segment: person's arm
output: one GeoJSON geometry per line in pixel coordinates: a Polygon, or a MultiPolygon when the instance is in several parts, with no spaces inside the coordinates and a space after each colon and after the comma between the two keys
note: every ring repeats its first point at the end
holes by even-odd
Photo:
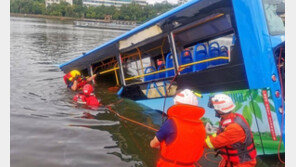
{"type": "Polygon", "coordinates": [[[156,134],[154,138],[151,140],[150,145],[153,148],[160,148],[160,143],[162,142],[166,142],[166,144],[168,144],[174,140],[176,136],[176,128],[174,123],[172,119],[169,119],[164,122],[164,123],[156,134]]]}
{"type": "Polygon", "coordinates": [[[155,148],[160,148],[160,143],[156,136],[150,141],[150,147],[155,148]]]}
{"type": "Polygon", "coordinates": [[[87,78],[87,80],[85,81],[90,82],[94,79],[96,79],[94,78],[98,75],[96,74],[92,75],[91,77],[87,78]]]}
{"type": "Polygon", "coordinates": [[[245,134],[243,129],[236,123],[234,123],[226,127],[224,131],[218,135],[216,135],[208,136],[206,139],[206,147],[209,148],[219,148],[236,143],[236,142],[243,141],[245,138],[245,134]]]}
{"type": "Polygon", "coordinates": [[[77,90],[77,87],[78,83],[76,79],[75,81],[74,79],[73,84],[71,87],[72,90],[75,91],[77,90]]]}

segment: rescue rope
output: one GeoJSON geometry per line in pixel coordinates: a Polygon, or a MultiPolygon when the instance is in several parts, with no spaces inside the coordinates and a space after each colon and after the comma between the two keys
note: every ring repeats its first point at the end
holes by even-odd
{"type": "Polygon", "coordinates": [[[123,125],[127,130],[131,138],[140,152],[143,153],[142,147],[141,147],[137,141],[133,136],[129,128],[128,128],[126,123],[124,122],[123,121],[123,125]]]}
{"type": "MultiPolygon", "coordinates": [[[[223,160],[219,161],[216,161],[212,160],[207,157],[209,155],[207,154],[212,154],[216,155],[216,152],[206,152],[204,155],[204,157],[207,161],[212,162],[218,164],[223,160]]],[[[218,155],[222,158],[220,154],[218,155]]]]}
{"type": "Polygon", "coordinates": [[[279,143],[278,148],[278,157],[279,161],[283,164],[285,164],[285,161],[282,160],[280,156],[280,151],[283,135],[282,137],[283,130],[284,114],[284,101],[283,90],[282,75],[280,69],[280,62],[282,55],[282,49],[281,47],[279,56],[278,61],[278,70],[280,82],[281,87],[282,103],[282,108],[283,112],[280,114],[282,115],[281,128],[280,130],[281,134],[279,143]]]}
{"type": "MultiPolygon", "coordinates": [[[[174,77],[170,83],[170,84],[168,88],[168,92],[170,92],[170,88],[172,85],[172,84],[178,75],[178,73],[187,68],[188,67],[186,67],[182,69],[181,68],[180,66],[176,73],[174,77]]],[[[167,91],[165,91],[164,104],[163,105],[162,120],[162,125],[164,123],[164,119],[165,107],[167,95],[167,91]]],[[[165,88],[166,90],[166,87],[165,88]]]]}
{"type": "Polygon", "coordinates": [[[129,118],[125,117],[121,115],[117,112],[112,109],[110,105],[106,106],[109,110],[110,111],[120,118],[124,120],[128,121],[141,126],[151,130],[154,131],[158,131],[158,130],[154,128],[139,122],[129,118]]]}

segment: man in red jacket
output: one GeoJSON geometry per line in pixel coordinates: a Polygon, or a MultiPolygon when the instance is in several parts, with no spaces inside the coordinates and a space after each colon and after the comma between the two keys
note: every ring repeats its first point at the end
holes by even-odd
{"type": "Polygon", "coordinates": [[[153,148],[160,148],[160,157],[157,163],[157,167],[194,167],[196,162],[200,159],[203,154],[204,148],[204,139],[206,135],[204,126],[200,118],[204,115],[205,111],[204,109],[198,106],[198,102],[197,98],[191,90],[185,89],[176,95],[174,99],[174,105],[168,109],[167,114],[168,118],[157,133],[155,137],[151,140],[150,145],[153,148]]]}
{"type": "Polygon", "coordinates": [[[84,85],[90,82],[95,79],[95,76],[96,78],[97,74],[92,75],[94,76],[88,77],[83,77],[79,71],[77,70],[73,70],[68,73],[64,75],[64,81],[68,88],[69,88],[74,91],[82,89],[84,85]]]}
{"type": "Polygon", "coordinates": [[[100,106],[101,105],[97,98],[96,97],[93,92],[93,87],[89,84],[87,84],[83,86],[83,94],[79,93],[81,94],[76,94],[73,99],[73,101],[74,101],[80,104],[84,104],[90,107],[95,108],[100,106]]]}
{"type": "Polygon", "coordinates": [[[217,94],[209,99],[209,107],[214,109],[217,117],[221,118],[217,134],[213,134],[212,136],[207,136],[205,147],[214,149],[219,151],[218,152],[223,158],[218,167],[254,167],[256,164],[256,156],[257,154],[253,139],[252,133],[248,123],[242,115],[237,113],[233,113],[235,105],[230,97],[224,94],[217,94]]]}

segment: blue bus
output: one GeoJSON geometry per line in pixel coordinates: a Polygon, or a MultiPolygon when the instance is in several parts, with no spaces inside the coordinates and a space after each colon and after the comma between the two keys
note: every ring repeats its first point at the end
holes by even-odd
{"type": "Polygon", "coordinates": [[[278,153],[278,147],[281,143],[280,153],[284,153],[285,131],[285,86],[285,24],[284,0],[192,0],[180,6],[154,18],[130,31],[70,61],[60,65],[60,69],[66,73],[74,69],[79,70],[85,75],[90,75],[95,72],[100,74],[100,79],[111,78],[113,83],[119,86],[118,96],[136,101],[142,106],[156,111],[165,112],[173,103],[173,97],[179,89],[188,88],[203,96],[199,98],[199,105],[205,108],[206,113],[203,119],[206,127],[214,131],[218,128],[218,119],[214,115],[214,111],[206,106],[210,96],[218,92],[222,92],[231,96],[236,105],[235,112],[240,113],[246,118],[253,132],[257,150],[260,155],[278,153]]]}

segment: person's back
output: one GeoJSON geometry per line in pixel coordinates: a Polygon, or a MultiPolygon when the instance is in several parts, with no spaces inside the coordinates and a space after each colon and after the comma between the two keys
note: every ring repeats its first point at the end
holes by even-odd
{"type": "Polygon", "coordinates": [[[161,149],[160,158],[157,163],[157,167],[184,166],[190,166],[194,167],[194,164],[199,160],[203,153],[204,149],[203,147],[204,143],[204,139],[206,135],[204,125],[200,119],[205,112],[203,108],[197,106],[197,99],[190,90],[185,90],[175,96],[174,100],[175,104],[167,110],[168,119],[156,134],[156,137],[151,141],[150,146],[156,148],[159,144],[161,149]]]}

